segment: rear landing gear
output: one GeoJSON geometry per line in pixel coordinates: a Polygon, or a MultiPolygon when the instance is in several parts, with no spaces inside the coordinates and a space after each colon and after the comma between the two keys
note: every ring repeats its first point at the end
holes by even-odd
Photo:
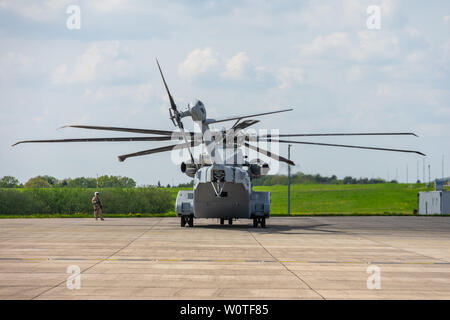
{"type": "Polygon", "coordinates": [[[181,227],[185,227],[187,222],[189,227],[193,227],[194,223],[193,220],[194,222],[194,217],[192,216],[181,216],[181,227]]]}
{"type": "Polygon", "coordinates": [[[228,224],[231,225],[232,225],[233,221],[233,219],[231,218],[228,219],[228,224]]]}
{"type": "Polygon", "coordinates": [[[261,228],[265,228],[266,226],[266,218],[264,217],[257,217],[253,218],[253,228],[257,228],[258,227],[258,223],[261,227],[261,228]]]}

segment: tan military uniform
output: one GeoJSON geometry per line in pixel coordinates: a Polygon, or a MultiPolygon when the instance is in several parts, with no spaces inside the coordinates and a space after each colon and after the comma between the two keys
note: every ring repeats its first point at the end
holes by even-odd
{"type": "Polygon", "coordinates": [[[94,210],[94,216],[96,220],[99,216],[102,220],[103,219],[102,210],[102,203],[99,197],[98,196],[94,196],[92,199],[92,202],[94,210]]]}

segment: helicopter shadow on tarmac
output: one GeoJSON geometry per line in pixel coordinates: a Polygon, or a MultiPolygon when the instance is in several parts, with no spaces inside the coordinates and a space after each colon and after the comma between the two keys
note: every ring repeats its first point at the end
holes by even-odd
{"type": "MultiPolygon", "coordinates": [[[[275,224],[269,224],[264,228],[254,228],[251,223],[227,225],[227,224],[223,225],[212,223],[208,224],[194,225],[194,229],[231,230],[252,231],[257,233],[272,234],[280,233],[281,234],[322,234],[326,233],[335,234],[341,234],[345,232],[328,228],[335,224],[324,223],[294,224],[290,225],[273,223],[275,224]]],[[[110,227],[114,228],[121,227],[142,227],[142,224],[111,224],[113,225],[98,223],[92,224],[82,224],[83,227],[110,227]]],[[[185,228],[191,228],[186,226],[185,228]]]]}
{"type": "Polygon", "coordinates": [[[335,234],[346,233],[341,231],[328,229],[325,227],[334,225],[332,224],[320,224],[298,225],[289,225],[269,224],[264,228],[253,228],[252,224],[219,225],[210,224],[208,225],[197,225],[193,228],[205,229],[228,230],[242,230],[251,231],[259,233],[272,234],[277,233],[284,234],[319,234],[330,233],[335,234]]]}

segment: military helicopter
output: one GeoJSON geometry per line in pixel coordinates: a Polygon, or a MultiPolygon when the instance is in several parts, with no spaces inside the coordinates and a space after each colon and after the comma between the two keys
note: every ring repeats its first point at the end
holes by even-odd
{"type": "Polygon", "coordinates": [[[170,145],[118,156],[118,160],[122,162],[129,158],[176,150],[188,150],[189,160],[180,164],[181,172],[194,179],[193,190],[179,191],[176,200],[176,215],[180,217],[181,227],[193,227],[195,218],[217,218],[222,226],[227,219],[230,226],[234,219],[245,218],[253,220],[253,227],[266,227],[266,219],[270,217],[270,192],[257,192],[252,190],[252,180],[268,173],[269,165],[258,158],[250,160],[248,156],[243,156],[239,149],[243,148],[293,166],[294,162],[266,149],[253,145],[258,142],[300,144],[399,152],[425,155],[419,151],[301,141],[295,141],[282,139],[289,137],[352,136],[383,136],[416,135],[410,132],[382,133],[346,133],[252,134],[245,133],[245,129],[259,122],[250,118],[288,112],[294,109],[287,109],[216,119],[207,118],[206,108],[200,99],[190,103],[186,111],[179,110],[169,90],[158,60],[155,60],[170,102],[169,112],[171,121],[178,129],[174,131],[150,129],[80,125],[67,125],[60,128],[74,128],[126,132],[153,135],[126,137],[41,140],[28,140],[16,142],[13,146],[25,143],[97,142],[163,141],[174,141],[183,142],[170,145]],[[182,119],[189,117],[192,119],[199,130],[195,132],[186,132],[182,119]],[[235,121],[231,128],[217,131],[210,129],[210,125],[229,121],[235,121]],[[194,157],[194,148],[198,146],[206,147],[206,152],[202,152],[194,157]],[[231,159],[225,155],[227,150],[232,150],[231,159]]]}

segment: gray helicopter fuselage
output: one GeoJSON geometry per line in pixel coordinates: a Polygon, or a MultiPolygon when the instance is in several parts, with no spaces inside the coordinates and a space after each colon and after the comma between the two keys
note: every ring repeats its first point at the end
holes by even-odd
{"type": "Polygon", "coordinates": [[[176,202],[176,212],[177,216],[192,216],[196,218],[213,218],[226,219],[245,218],[250,219],[258,217],[269,217],[270,213],[270,192],[256,192],[251,189],[251,182],[248,171],[241,167],[221,164],[215,164],[210,166],[204,166],[197,171],[194,178],[194,187],[192,191],[190,190],[179,191],[176,202]]]}

